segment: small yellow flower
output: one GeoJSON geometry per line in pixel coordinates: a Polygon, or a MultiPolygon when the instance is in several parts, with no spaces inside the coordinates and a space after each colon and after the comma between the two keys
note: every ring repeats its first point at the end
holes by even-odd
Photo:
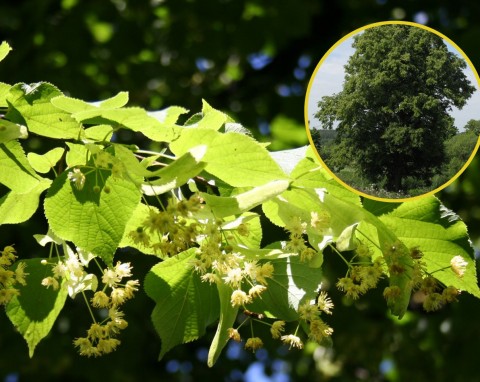
{"type": "Polygon", "coordinates": [[[93,345],[89,339],[85,337],[78,337],[80,338],[76,338],[73,342],[74,346],[79,348],[79,352],[81,355],[85,355],[89,354],[89,353],[93,347],[93,345]]]}
{"type": "Polygon", "coordinates": [[[16,255],[16,251],[13,246],[5,246],[3,250],[4,251],[1,251],[0,261],[0,265],[3,266],[9,266],[14,262],[17,257],[16,255]]]}
{"type": "Polygon", "coordinates": [[[464,260],[465,259],[461,256],[457,255],[450,260],[451,267],[454,272],[459,278],[463,277],[464,273],[465,273],[468,262],[464,260]]]}
{"type": "Polygon", "coordinates": [[[252,298],[258,297],[263,292],[267,289],[265,286],[261,285],[256,285],[249,289],[248,295],[252,298]]]}
{"type": "Polygon", "coordinates": [[[285,321],[274,321],[270,329],[272,336],[273,339],[277,339],[280,338],[281,333],[284,331],[285,321]]]}
{"type": "Polygon", "coordinates": [[[460,293],[460,291],[456,288],[453,286],[448,286],[448,287],[444,289],[442,293],[442,297],[444,298],[445,302],[449,303],[451,302],[455,302],[457,301],[457,297],[460,293]]]}
{"type": "Polygon", "coordinates": [[[85,184],[86,178],[84,174],[82,173],[80,169],[74,167],[73,172],[69,172],[67,175],[68,179],[72,181],[78,190],[82,190],[85,184]]]}
{"type": "Polygon", "coordinates": [[[371,258],[372,255],[369,248],[365,243],[361,242],[360,242],[355,250],[356,253],[359,257],[364,258],[371,258]]]}
{"type": "Polygon", "coordinates": [[[327,211],[323,211],[319,212],[312,211],[311,214],[311,218],[310,225],[315,229],[320,232],[329,227],[331,218],[329,213],[327,211]]]}
{"type": "Polygon", "coordinates": [[[114,269],[109,269],[109,268],[104,270],[102,278],[102,282],[110,287],[114,286],[121,281],[121,277],[118,276],[114,269]]]}
{"type": "Polygon", "coordinates": [[[18,283],[25,286],[26,284],[26,282],[25,277],[29,275],[29,274],[25,272],[26,264],[23,262],[19,262],[17,267],[15,270],[15,278],[18,283]]]}
{"type": "Polygon", "coordinates": [[[18,296],[20,293],[18,290],[18,289],[13,288],[9,288],[5,289],[1,288],[3,289],[0,289],[0,305],[3,305],[9,303],[14,296],[18,296]]]}
{"type": "Polygon", "coordinates": [[[384,289],[383,295],[385,299],[389,302],[393,302],[398,299],[401,295],[401,289],[397,286],[389,286],[384,289]]]}
{"type": "Polygon", "coordinates": [[[438,287],[438,283],[436,279],[430,275],[422,280],[421,287],[421,289],[425,294],[429,294],[437,291],[438,287]]]}
{"type": "Polygon", "coordinates": [[[112,306],[118,306],[124,303],[126,299],[125,294],[125,290],[122,288],[112,288],[112,291],[110,296],[111,298],[112,306]]]}
{"type": "Polygon", "coordinates": [[[338,289],[344,292],[345,292],[349,289],[350,289],[353,284],[353,280],[349,277],[343,277],[338,280],[336,285],[338,289]]]}
{"type": "Polygon", "coordinates": [[[97,291],[94,295],[91,301],[92,301],[92,305],[97,308],[104,308],[108,307],[110,303],[110,299],[105,292],[101,291],[97,291]]]}
{"type": "Polygon", "coordinates": [[[444,305],[444,300],[441,294],[434,292],[436,293],[431,293],[427,295],[426,296],[424,301],[423,304],[425,311],[430,312],[438,310],[444,305]]]}
{"type": "Polygon", "coordinates": [[[325,338],[329,336],[333,333],[333,329],[331,328],[320,319],[315,319],[317,320],[313,320],[310,324],[310,337],[314,339],[316,341],[320,343],[321,342],[323,338],[325,338]]]}
{"type": "Polygon", "coordinates": [[[305,303],[299,306],[298,311],[300,318],[306,321],[311,321],[317,319],[320,312],[319,311],[317,306],[316,305],[312,305],[308,302],[305,302],[305,303]]]}
{"type": "Polygon", "coordinates": [[[100,352],[106,354],[110,353],[115,350],[116,350],[117,346],[121,343],[120,340],[113,338],[104,338],[106,339],[101,339],[98,341],[97,348],[100,352]]]}
{"type": "Polygon", "coordinates": [[[109,309],[109,318],[112,320],[109,322],[114,328],[111,328],[112,331],[115,331],[115,328],[117,328],[121,330],[125,329],[128,325],[127,321],[123,319],[124,313],[120,311],[119,311],[114,307],[109,309]]]}
{"type": "Polygon", "coordinates": [[[306,262],[311,260],[317,253],[317,251],[312,248],[308,247],[307,247],[303,249],[300,254],[300,261],[306,262]]]}
{"type": "Polygon", "coordinates": [[[59,286],[59,284],[57,280],[53,277],[47,277],[42,280],[41,285],[42,285],[48,288],[47,289],[51,286],[52,286],[53,290],[58,290],[59,286]]]}
{"type": "Polygon", "coordinates": [[[239,333],[237,329],[232,328],[228,328],[227,331],[229,338],[235,340],[233,341],[240,342],[241,340],[241,338],[239,333]]]}
{"type": "Polygon", "coordinates": [[[303,347],[303,343],[299,337],[295,335],[291,334],[287,335],[285,335],[281,337],[281,340],[286,344],[288,344],[290,349],[293,347],[295,347],[299,349],[302,349],[303,347]]]}
{"type": "Polygon", "coordinates": [[[95,155],[95,159],[94,160],[97,167],[105,168],[109,168],[109,165],[112,163],[113,159],[112,155],[104,151],[100,151],[95,155]]]}
{"type": "Polygon", "coordinates": [[[138,291],[139,281],[140,280],[128,280],[124,288],[126,298],[129,299],[133,298],[134,292],[138,291]]]}
{"type": "Polygon", "coordinates": [[[296,236],[292,235],[291,234],[290,239],[287,243],[286,248],[287,251],[297,254],[300,254],[306,247],[304,240],[301,236],[296,236]]]}
{"type": "Polygon", "coordinates": [[[128,236],[130,237],[135,244],[140,244],[146,247],[149,247],[150,243],[150,236],[144,231],[142,227],[138,227],[137,229],[130,232],[128,236]]]}
{"type": "Polygon", "coordinates": [[[219,277],[214,273],[206,273],[200,277],[203,282],[208,282],[211,284],[213,284],[219,281],[219,277]]]}
{"type": "Polygon", "coordinates": [[[293,217],[291,221],[287,224],[285,228],[293,235],[296,236],[300,236],[305,232],[306,224],[307,223],[302,223],[300,217],[296,216],[297,217],[293,217]]]}
{"type": "Polygon", "coordinates": [[[118,261],[114,268],[114,270],[116,274],[120,279],[123,278],[132,276],[132,275],[131,271],[132,267],[129,262],[127,263],[122,263],[119,261],[118,261]]]}
{"type": "Polygon", "coordinates": [[[244,291],[240,290],[234,290],[231,296],[231,303],[233,307],[239,306],[243,306],[243,305],[248,303],[252,300],[251,299],[244,291]]]}
{"type": "Polygon", "coordinates": [[[256,261],[245,261],[243,265],[244,273],[251,278],[254,279],[256,278],[256,275],[260,267],[257,263],[256,261]]]}
{"type": "Polygon", "coordinates": [[[249,228],[249,224],[247,223],[242,223],[237,227],[237,231],[239,235],[246,237],[248,237],[250,232],[249,228]]]}
{"type": "Polygon", "coordinates": [[[60,261],[52,268],[52,271],[54,275],[55,278],[63,278],[67,276],[69,272],[68,268],[65,264],[64,262],[60,261]]]}
{"type": "Polygon", "coordinates": [[[327,314],[332,314],[331,309],[333,309],[334,305],[330,298],[328,297],[326,292],[324,291],[323,291],[319,293],[317,305],[319,309],[327,314]]]}
{"type": "Polygon", "coordinates": [[[261,339],[258,337],[250,337],[252,338],[248,338],[245,344],[245,349],[250,350],[254,352],[258,349],[263,347],[263,343],[261,339]]]}
{"type": "Polygon", "coordinates": [[[266,278],[271,278],[273,275],[274,270],[274,266],[269,262],[265,263],[260,267],[260,265],[257,269],[255,277],[258,282],[264,285],[268,285],[267,284],[266,278]]]}
{"type": "Polygon", "coordinates": [[[88,333],[88,338],[90,338],[92,340],[100,339],[104,338],[106,334],[105,327],[97,323],[92,323],[92,324],[87,333],[88,333]]]}
{"type": "Polygon", "coordinates": [[[358,274],[361,280],[361,283],[364,288],[367,289],[375,288],[383,273],[381,266],[377,263],[373,264],[375,265],[369,266],[362,266],[358,267],[358,274]]]}
{"type": "Polygon", "coordinates": [[[14,274],[14,272],[9,270],[3,269],[5,268],[0,267],[0,284],[1,284],[5,287],[11,286],[11,285],[15,283],[14,274]]]}
{"type": "Polygon", "coordinates": [[[242,282],[243,277],[243,273],[241,268],[232,268],[228,270],[227,275],[228,276],[224,277],[225,283],[230,285],[236,288],[239,288],[242,282]]]}

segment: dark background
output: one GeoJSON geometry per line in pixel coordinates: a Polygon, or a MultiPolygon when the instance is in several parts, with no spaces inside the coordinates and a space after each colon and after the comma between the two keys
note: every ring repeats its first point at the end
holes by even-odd
{"type": "MultiPolygon", "coordinates": [[[[395,19],[423,22],[452,39],[467,55],[476,67],[480,67],[480,21],[480,3],[473,1],[354,1],[281,0],[268,2],[259,0],[103,0],[68,0],[14,1],[0,2],[0,40],[7,40],[15,50],[0,65],[0,80],[7,83],[49,81],[71,96],[91,101],[105,98],[124,90],[129,91],[131,104],[154,110],[177,104],[198,113],[203,98],[216,108],[224,111],[252,130],[258,139],[272,142],[271,149],[277,150],[307,144],[303,113],[305,91],[315,66],[329,48],[344,35],[369,23],[395,19]]],[[[100,359],[84,359],[76,354],[71,342],[83,333],[89,325],[88,311],[81,300],[68,301],[50,336],[40,343],[33,359],[29,359],[25,342],[13,329],[5,315],[0,316],[0,377],[5,381],[93,381],[97,380],[128,381],[191,381],[195,380],[228,381],[469,381],[480,380],[477,364],[480,302],[467,294],[460,295],[460,302],[433,314],[425,314],[413,303],[410,311],[401,322],[391,317],[380,294],[375,292],[353,304],[344,301],[334,288],[329,289],[336,306],[329,322],[334,328],[333,349],[309,347],[301,351],[289,351],[272,343],[255,355],[243,352],[237,346],[229,346],[213,369],[206,367],[206,353],[215,328],[202,340],[175,348],[158,363],[157,358],[161,344],[148,318],[154,304],[142,293],[125,307],[129,326],[121,336],[122,344],[116,353],[100,359]]],[[[480,238],[479,163],[477,158],[459,179],[438,196],[445,204],[460,214],[468,225],[473,242],[480,238]]],[[[0,246],[15,244],[22,257],[47,256],[31,239],[32,234],[46,232],[45,220],[40,212],[30,221],[18,226],[1,226],[0,246]]],[[[135,262],[135,272],[140,276],[156,261],[141,255],[132,260],[130,252],[118,255],[135,262]]],[[[333,283],[343,270],[335,258],[327,255],[326,281],[333,283]]],[[[48,149],[31,139],[28,149],[42,153],[48,149]]]]}

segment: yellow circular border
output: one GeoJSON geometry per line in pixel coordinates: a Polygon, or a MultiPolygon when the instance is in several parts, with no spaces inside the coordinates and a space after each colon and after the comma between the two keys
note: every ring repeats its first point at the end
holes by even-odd
{"type": "Polygon", "coordinates": [[[476,78],[478,87],[477,91],[480,91],[480,78],[475,68],[470,60],[462,50],[451,39],[439,32],[431,28],[421,24],[405,21],[384,21],[368,24],[349,33],[336,42],[323,56],[316,67],[310,78],[306,93],[304,107],[304,116],[308,139],[313,150],[326,171],[338,182],[351,191],[363,197],[379,201],[397,203],[415,200],[432,195],[444,189],[457,179],[465,170],[469,165],[475,156],[480,146],[480,136],[477,140],[477,143],[469,158],[462,168],[447,182],[435,189],[427,193],[407,198],[390,199],[373,196],[365,193],[353,188],[337,177],[323,161],[315,146],[311,137],[308,114],[308,103],[311,87],[319,69],[327,57],[343,42],[354,35],[369,28],[385,25],[398,24],[407,25],[424,29],[437,35],[451,44],[462,56],[466,61],[476,78]]]}

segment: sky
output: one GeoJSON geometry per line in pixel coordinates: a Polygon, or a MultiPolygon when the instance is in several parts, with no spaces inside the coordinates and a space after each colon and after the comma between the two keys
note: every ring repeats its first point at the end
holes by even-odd
{"type": "MultiPolygon", "coordinates": [[[[341,91],[343,86],[344,76],[345,75],[343,66],[347,63],[348,59],[354,52],[352,46],[353,40],[353,36],[341,43],[326,57],[318,69],[311,85],[307,107],[310,128],[321,128],[320,122],[315,119],[314,115],[317,110],[317,103],[324,95],[332,95],[341,91]]],[[[460,110],[453,108],[450,114],[455,120],[454,125],[461,130],[470,119],[480,119],[480,87],[470,66],[468,65],[464,72],[469,80],[477,89],[464,107],[460,110]]],[[[447,41],[444,40],[449,50],[458,56],[463,58],[459,52],[447,41]]]]}

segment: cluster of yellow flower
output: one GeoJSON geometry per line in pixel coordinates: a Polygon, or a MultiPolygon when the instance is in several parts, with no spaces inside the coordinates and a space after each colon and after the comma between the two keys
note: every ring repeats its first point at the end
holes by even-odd
{"type": "Polygon", "coordinates": [[[19,295],[19,290],[14,286],[17,284],[26,285],[25,277],[29,274],[25,272],[26,263],[22,262],[18,263],[14,271],[9,269],[14,263],[16,260],[16,250],[11,246],[6,246],[0,253],[0,304],[5,305],[15,296],[19,295]]]}
{"type": "Polygon", "coordinates": [[[307,233],[307,229],[311,229],[318,234],[323,235],[330,224],[330,215],[325,211],[321,212],[311,212],[310,226],[305,222],[304,222],[298,217],[293,217],[285,227],[289,232],[289,239],[286,244],[285,249],[289,252],[299,255],[301,261],[309,261],[317,254],[316,250],[307,245],[304,235],[307,233]]]}
{"type": "Polygon", "coordinates": [[[98,356],[112,352],[121,343],[116,337],[120,331],[126,328],[128,324],[119,308],[123,304],[128,300],[134,297],[134,293],[138,290],[139,280],[129,280],[123,284],[121,279],[132,276],[130,263],[123,263],[119,262],[114,266],[103,270],[102,280],[103,286],[102,290],[96,291],[91,301],[92,306],[96,308],[108,309],[108,316],[100,323],[96,321],[92,313],[93,322],[90,328],[87,332],[87,336],[75,339],[74,345],[79,348],[80,355],[93,356],[98,356]],[[110,296],[106,293],[110,289],[110,296]]]}
{"type": "Polygon", "coordinates": [[[97,357],[114,351],[121,342],[121,341],[114,337],[117,336],[121,330],[125,329],[128,325],[127,321],[123,318],[124,314],[113,307],[108,310],[108,316],[105,323],[101,323],[93,322],[85,337],[79,337],[74,340],[74,344],[79,350],[80,355],[97,357]]]}
{"type": "Polygon", "coordinates": [[[373,263],[362,265],[351,266],[348,271],[347,276],[340,278],[337,282],[337,287],[349,297],[356,300],[361,295],[365,293],[369,290],[376,287],[383,274],[383,269],[382,265],[383,261],[381,258],[377,258],[373,263]]]}
{"type": "MultiPolygon", "coordinates": [[[[390,276],[399,276],[408,271],[409,278],[408,285],[413,292],[417,292],[421,297],[423,308],[427,311],[436,311],[448,303],[454,302],[459,293],[458,289],[452,286],[442,287],[441,283],[427,271],[422,252],[418,247],[414,247],[409,250],[400,242],[396,242],[390,245],[386,245],[382,257],[378,257],[372,261],[370,252],[367,246],[361,242],[356,248],[356,255],[352,258],[352,262],[358,256],[364,264],[360,265],[349,264],[349,268],[345,277],[340,278],[337,282],[337,287],[349,297],[355,299],[369,290],[376,287],[383,274],[387,272],[390,276]]],[[[384,299],[392,303],[402,296],[403,291],[397,285],[386,286],[383,292],[384,299]]],[[[462,277],[468,264],[461,256],[455,256],[451,261],[451,269],[458,277],[462,277]]]]}
{"type": "Polygon", "coordinates": [[[139,280],[129,280],[124,283],[123,279],[133,276],[131,264],[118,262],[116,265],[101,269],[102,275],[101,279],[103,286],[102,290],[98,290],[98,280],[95,274],[86,272],[86,268],[90,260],[94,259],[100,268],[100,265],[91,253],[86,253],[80,249],[73,251],[67,243],[63,242],[64,257],[54,262],[42,260],[42,264],[52,266],[52,276],[47,276],[42,281],[42,285],[55,289],[66,288],[70,297],[74,298],[80,292],[84,297],[93,322],[85,337],[81,337],[74,340],[74,345],[78,348],[81,355],[89,356],[98,356],[114,351],[121,342],[116,337],[128,324],[119,308],[123,304],[134,297],[134,293],[138,290],[139,280]],[[97,321],[90,306],[101,309],[108,313],[101,323],[97,321]],[[88,289],[95,293],[89,303],[85,294],[88,289]]]}
{"type": "MultiPolygon", "coordinates": [[[[319,294],[317,303],[306,302],[298,307],[299,320],[303,321],[308,324],[309,330],[309,338],[314,341],[320,343],[326,338],[332,335],[333,329],[326,324],[321,318],[321,313],[331,314],[334,305],[324,290],[319,294]]],[[[294,347],[300,349],[304,348],[304,342],[297,334],[300,324],[298,324],[294,333],[281,335],[285,332],[286,321],[281,320],[277,320],[271,323],[262,321],[264,315],[252,314],[251,312],[245,311],[248,312],[247,319],[242,322],[237,328],[229,328],[228,331],[229,338],[238,342],[242,341],[239,330],[243,326],[247,320],[251,319],[256,316],[256,321],[270,326],[270,332],[273,339],[279,339],[290,348],[294,347]]],[[[254,352],[264,345],[263,340],[259,337],[252,336],[247,339],[244,346],[246,350],[250,350],[254,352]]]]}
{"type": "Polygon", "coordinates": [[[169,199],[167,207],[162,211],[158,211],[152,208],[149,212],[149,216],[145,220],[142,225],[135,230],[130,232],[129,236],[135,244],[139,244],[157,254],[171,257],[195,245],[197,236],[201,230],[197,221],[189,218],[192,214],[200,209],[201,205],[201,198],[195,194],[185,200],[169,199]]]}
{"type": "MultiPolygon", "coordinates": [[[[234,250],[235,235],[249,237],[250,233],[249,222],[240,221],[235,223],[229,222],[228,229],[222,219],[208,218],[206,212],[200,219],[196,213],[202,208],[202,199],[196,194],[186,200],[169,199],[167,207],[160,211],[152,208],[142,225],[128,235],[136,243],[153,250],[155,253],[171,257],[191,247],[196,247],[196,255],[190,265],[199,273],[202,281],[213,284],[222,283],[232,288],[230,299],[232,307],[242,308],[247,312],[246,306],[262,295],[268,287],[268,280],[274,276],[275,269],[273,264],[268,261],[248,258],[243,254],[234,250]]],[[[290,237],[284,248],[285,253],[299,256],[301,261],[309,261],[318,252],[306,244],[305,236],[307,227],[320,234],[329,226],[330,216],[326,213],[312,213],[310,226],[295,216],[287,226],[290,237]]],[[[324,338],[331,335],[333,330],[318,317],[322,311],[329,314],[333,305],[324,292],[320,296],[318,305],[312,305],[307,315],[307,305],[299,307],[299,319],[307,322],[310,329],[310,337],[314,340],[320,341],[324,338]]],[[[285,325],[285,321],[277,320],[270,325],[273,338],[278,338],[291,347],[303,348],[303,341],[295,334],[282,335],[285,325]]],[[[254,351],[264,345],[259,337],[252,336],[245,342],[245,348],[254,351]]],[[[239,328],[252,317],[248,317],[238,328],[229,328],[228,333],[231,339],[241,341],[239,328]]],[[[257,317],[258,322],[267,323],[257,317]]]]}
{"type": "MultiPolygon", "coordinates": [[[[302,340],[297,334],[300,324],[298,324],[294,333],[284,334],[286,322],[282,320],[276,320],[271,323],[265,322],[262,314],[252,313],[245,309],[245,305],[251,303],[254,297],[258,297],[268,286],[267,278],[273,277],[275,269],[273,265],[269,262],[260,263],[256,261],[241,261],[244,259],[238,254],[227,254],[223,253],[223,257],[214,260],[212,266],[214,273],[204,273],[202,279],[212,282],[222,281],[234,288],[231,298],[232,307],[243,307],[247,317],[237,328],[228,328],[228,337],[237,342],[242,341],[239,329],[248,321],[256,321],[270,326],[270,332],[273,339],[279,339],[291,348],[303,348],[304,344],[302,340]],[[245,280],[250,285],[248,293],[242,290],[242,284],[245,280]]],[[[304,321],[308,326],[310,339],[320,342],[334,332],[320,317],[321,313],[331,314],[333,303],[323,290],[319,295],[317,303],[307,302],[299,306],[298,311],[299,321],[304,321]]],[[[291,255],[298,255],[301,261],[309,261],[318,252],[306,244],[305,236],[308,225],[299,218],[294,216],[286,227],[289,232],[289,240],[283,249],[291,255]]],[[[316,213],[312,213],[311,228],[319,232],[324,230],[329,219],[327,215],[320,216],[316,213]]],[[[245,342],[244,348],[254,352],[264,345],[263,340],[259,337],[253,335],[253,327],[251,327],[252,335],[245,342]]],[[[208,260],[204,259],[197,265],[197,269],[204,269],[208,260]]],[[[218,242],[214,247],[219,248],[218,242]]]]}

